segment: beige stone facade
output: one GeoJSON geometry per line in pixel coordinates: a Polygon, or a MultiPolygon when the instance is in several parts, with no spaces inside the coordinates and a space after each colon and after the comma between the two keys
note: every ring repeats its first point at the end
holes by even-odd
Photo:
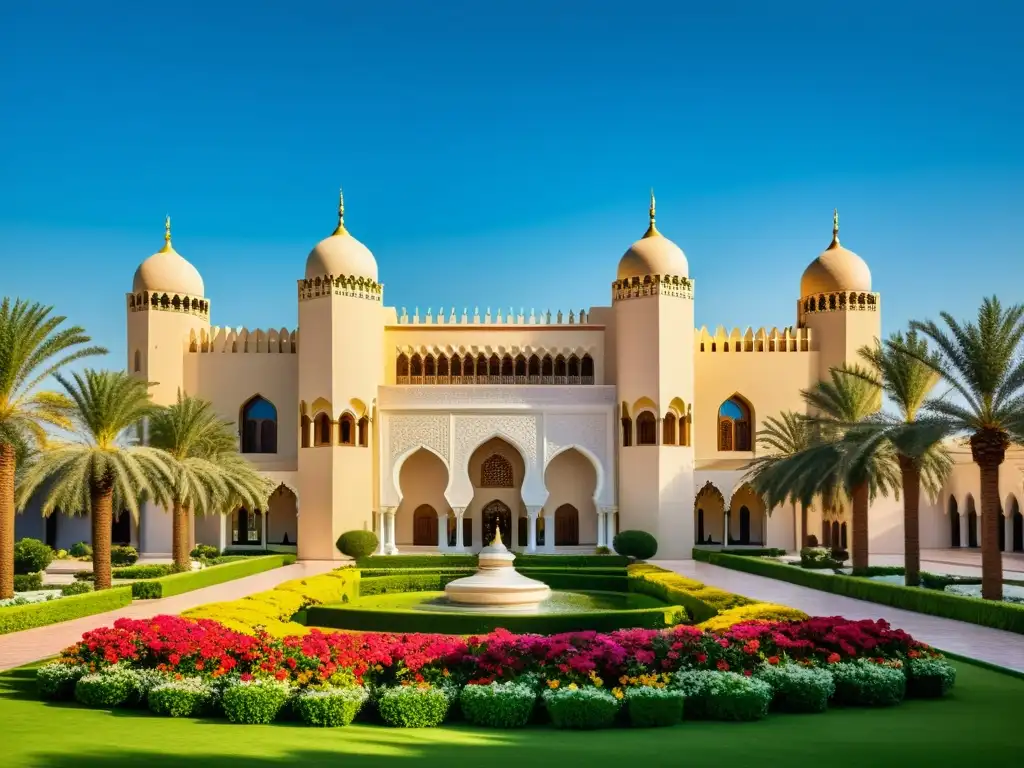
{"type": "MultiPolygon", "coordinates": [[[[334,541],[348,529],[374,529],[382,551],[478,551],[499,528],[512,549],[548,551],[609,545],[617,530],[641,528],[658,536],[660,557],[689,558],[693,543],[733,543],[794,548],[800,519],[791,507],[768,511],[743,480],[745,466],[756,454],[756,432],[766,416],[804,408],[800,392],[881,334],[881,303],[864,260],[839,245],[837,221],[831,244],[794,283],[795,325],[783,329],[710,330],[694,327],[694,303],[700,296],[683,251],[657,231],[652,195],[649,230],[622,257],[610,289],[610,306],[554,313],[465,310],[410,312],[387,307],[373,254],[347,231],[341,204],[337,230],[313,249],[296,291],[300,329],[238,330],[210,326],[211,303],[198,271],[171,247],[169,226],[164,249],[143,263],[126,298],[129,370],[152,382],[155,400],[170,404],[179,389],[210,399],[224,417],[238,423],[241,450],[278,485],[267,510],[240,510],[230,517],[196,521],[196,540],[224,546],[294,549],[305,559],[338,558],[334,541]]],[[[970,545],[979,478],[968,454],[958,449],[958,465],[942,498],[922,511],[922,546],[970,545]]],[[[901,506],[896,499],[882,499],[871,510],[871,551],[892,554],[902,550],[901,506]]],[[[1004,468],[1006,550],[1020,549],[1021,455],[1014,452],[1004,468]]],[[[147,509],[133,538],[148,555],[170,550],[170,517],[158,509],[147,509]]],[[[810,532],[841,542],[846,537],[846,519],[825,519],[811,512],[810,532]]],[[[609,245],[609,278],[616,248],[609,245]]]]}

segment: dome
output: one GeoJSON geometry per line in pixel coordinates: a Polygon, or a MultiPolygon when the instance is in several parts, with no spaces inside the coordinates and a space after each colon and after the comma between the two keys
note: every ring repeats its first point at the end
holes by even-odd
{"type": "Polygon", "coordinates": [[[371,280],[376,283],[378,279],[378,271],[375,259],[370,250],[347,231],[344,225],[344,205],[343,196],[339,196],[339,214],[338,227],[332,235],[320,241],[313,249],[307,258],[304,276],[309,279],[326,275],[358,277],[371,280]]]}
{"type": "Polygon", "coordinates": [[[829,247],[806,268],[801,279],[800,297],[842,291],[871,292],[871,274],[868,265],[860,256],[841,246],[838,235],[839,228],[837,211],[834,215],[833,240],[829,247]]]}
{"type": "Polygon", "coordinates": [[[688,276],[688,263],[684,253],[675,243],[661,235],[655,225],[655,198],[652,190],[650,210],[650,224],[646,233],[628,249],[619,262],[617,273],[618,280],[655,275],[688,276]]]}
{"type": "Polygon", "coordinates": [[[133,281],[133,292],[154,291],[199,297],[204,296],[204,283],[198,270],[189,262],[176,252],[171,243],[170,218],[165,219],[165,243],[162,249],[145,260],[136,270],[133,281]]]}

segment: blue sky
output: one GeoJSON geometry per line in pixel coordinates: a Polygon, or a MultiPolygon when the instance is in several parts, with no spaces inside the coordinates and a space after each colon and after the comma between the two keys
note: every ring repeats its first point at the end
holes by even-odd
{"type": "Polygon", "coordinates": [[[0,20],[0,293],[50,302],[112,349],[109,365],[124,365],[124,297],[138,263],[161,246],[164,214],[173,217],[175,246],[202,272],[218,326],[295,327],[295,285],[311,247],[334,228],[337,186],[345,186],[349,229],[376,254],[388,304],[395,306],[565,309],[607,304],[618,258],[645,229],[648,187],[657,191],[660,230],[685,249],[697,287],[697,324],[780,327],[794,323],[800,272],[830,241],[832,207],[840,207],[843,243],[867,259],[882,299],[886,333],[941,311],[971,315],[984,294],[1024,300],[1024,31],[1024,7],[1008,0],[972,4],[901,2],[531,2],[279,2],[74,3],[7,3],[0,20]]]}

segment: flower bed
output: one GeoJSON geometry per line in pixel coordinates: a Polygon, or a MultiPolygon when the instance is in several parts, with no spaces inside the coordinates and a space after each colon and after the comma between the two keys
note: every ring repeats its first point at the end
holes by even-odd
{"type": "Polygon", "coordinates": [[[820,711],[822,697],[864,706],[893,705],[907,695],[938,696],[950,690],[955,672],[933,649],[881,621],[849,621],[840,617],[740,624],[719,632],[684,625],[666,630],[621,630],[605,634],[584,632],[547,636],[512,634],[502,630],[483,637],[309,632],[277,639],[266,633],[243,634],[214,621],[160,615],[150,620],[120,619],[113,626],[88,632],[57,661],[39,669],[40,693],[47,698],[66,698],[87,674],[79,700],[90,706],[116,706],[119,701],[146,699],[154,713],[176,716],[213,712],[236,722],[269,722],[287,712],[315,725],[347,725],[368,697],[376,714],[392,725],[422,727],[439,724],[458,700],[463,686],[476,686],[461,708],[474,722],[502,727],[522,726],[536,691],[555,726],[567,728],[605,727],[622,719],[615,714],[634,701],[637,710],[628,717],[638,726],[670,724],[679,720],[679,696],[685,696],[687,717],[746,720],[763,717],[774,697],[779,711],[820,711]],[[104,675],[137,676],[108,682],[104,675]],[[349,695],[324,691],[365,690],[349,695]],[[800,693],[811,682],[814,690],[800,693]]]}

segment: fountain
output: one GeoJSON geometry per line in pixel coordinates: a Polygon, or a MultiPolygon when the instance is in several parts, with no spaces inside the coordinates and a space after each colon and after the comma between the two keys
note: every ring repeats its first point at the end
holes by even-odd
{"type": "Polygon", "coordinates": [[[478,569],[474,575],[450,582],[444,589],[447,601],[470,610],[509,611],[532,611],[551,596],[551,588],[539,581],[526,577],[514,570],[513,565],[515,557],[504,545],[499,530],[489,546],[484,547],[479,554],[478,569]]]}

